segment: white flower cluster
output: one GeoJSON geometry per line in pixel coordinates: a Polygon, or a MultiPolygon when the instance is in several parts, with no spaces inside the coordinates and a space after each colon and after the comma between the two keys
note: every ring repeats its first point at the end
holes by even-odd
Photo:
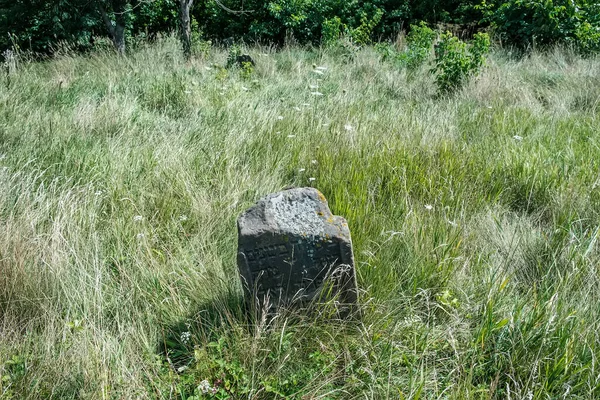
{"type": "Polygon", "coordinates": [[[203,394],[207,394],[209,393],[214,394],[217,392],[217,388],[212,386],[206,379],[202,381],[201,381],[197,388],[197,391],[203,393],[203,394]]]}

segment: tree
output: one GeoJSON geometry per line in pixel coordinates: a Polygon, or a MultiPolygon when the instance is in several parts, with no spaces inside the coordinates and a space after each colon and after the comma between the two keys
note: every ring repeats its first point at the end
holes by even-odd
{"type": "Polygon", "coordinates": [[[126,48],[125,37],[126,21],[128,10],[129,0],[97,0],[97,5],[109,34],[115,48],[119,54],[124,55],[126,48]],[[109,13],[113,15],[115,18],[110,18],[109,13]]]}
{"type": "Polygon", "coordinates": [[[191,56],[191,25],[190,10],[193,5],[193,0],[178,0],[180,8],[180,18],[181,40],[182,42],[184,55],[187,60],[189,60],[191,56]]]}

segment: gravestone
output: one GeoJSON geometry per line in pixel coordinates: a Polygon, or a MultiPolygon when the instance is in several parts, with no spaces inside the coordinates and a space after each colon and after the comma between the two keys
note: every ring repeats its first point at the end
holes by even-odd
{"type": "Polygon", "coordinates": [[[352,244],[348,225],[344,218],[332,215],[325,198],[322,193],[313,188],[295,188],[268,195],[260,200],[252,207],[244,212],[238,219],[238,266],[247,299],[262,309],[268,300],[268,307],[271,311],[281,305],[302,304],[325,295],[323,289],[331,290],[330,295],[334,295],[340,306],[339,310],[345,315],[357,301],[357,287],[355,274],[352,244]]]}

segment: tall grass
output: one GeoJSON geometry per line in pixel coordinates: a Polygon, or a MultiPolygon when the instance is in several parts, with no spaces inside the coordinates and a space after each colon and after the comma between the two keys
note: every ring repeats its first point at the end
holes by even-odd
{"type": "Polygon", "coordinates": [[[426,66],[411,74],[381,60],[370,47],[349,55],[319,50],[250,48],[257,64],[253,71],[223,70],[227,53],[214,48],[207,57],[185,63],[174,39],[135,49],[126,59],[101,51],[84,56],[63,55],[47,62],[23,63],[0,87],[0,399],[210,398],[213,387],[221,398],[380,398],[501,399],[593,398],[600,397],[599,344],[600,121],[600,59],[582,59],[563,49],[519,59],[497,50],[481,75],[457,94],[440,98],[426,66]],[[241,288],[235,263],[237,215],[259,198],[289,185],[318,187],[326,196],[334,213],[347,217],[353,237],[363,312],[360,321],[334,321],[327,307],[309,316],[284,311],[274,320],[248,323],[239,300],[241,288]]]}

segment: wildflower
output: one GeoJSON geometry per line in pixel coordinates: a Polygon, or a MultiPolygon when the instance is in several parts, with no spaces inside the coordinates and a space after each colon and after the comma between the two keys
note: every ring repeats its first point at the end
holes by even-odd
{"type": "Polygon", "coordinates": [[[319,96],[323,96],[323,93],[316,91],[315,92],[311,92],[312,95],[319,96]]]}
{"type": "Polygon", "coordinates": [[[427,204],[423,207],[429,211],[433,209],[433,206],[429,204],[427,204]]]}
{"type": "Polygon", "coordinates": [[[300,173],[305,171],[307,169],[303,168],[301,168],[298,170],[300,173]]]}
{"type": "Polygon", "coordinates": [[[315,90],[319,88],[319,86],[317,85],[309,85],[309,87],[310,89],[315,90]]]}
{"type": "Polygon", "coordinates": [[[302,110],[298,107],[294,107],[294,110],[296,111],[300,111],[302,110]]]}
{"type": "Polygon", "coordinates": [[[198,391],[204,394],[206,394],[213,391],[213,388],[208,381],[208,380],[204,379],[206,380],[201,381],[197,388],[198,391]]]}
{"type": "Polygon", "coordinates": [[[294,138],[297,136],[295,135],[289,135],[286,137],[290,138],[294,138]]]}
{"type": "Polygon", "coordinates": [[[192,334],[188,331],[184,331],[186,332],[182,332],[180,336],[180,339],[182,343],[186,344],[190,341],[191,335],[192,334]]]}
{"type": "Polygon", "coordinates": [[[185,215],[181,215],[180,214],[179,221],[187,221],[188,217],[185,215]]]}
{"type": "Polygon", "coordinates": [[[352,131],[354,129],[352,125],[348,124],[345,124],[344,127],[345,130],[348,131],[352,131]]]}
{"type": "Polygon", "coordinates": [[[282,116],[278,116],[277,118],[278,120],[282,120],[285,118],[282,116]]]}
{"type": "Polygon", "coordinates": [[[310,106],[310,103],[302,103],[302,107],[303,106],[307,107],[310,106]]]}
{"type": "Polygon", "coordinates": [[[103,194],[103,192],[101,191],[96,191],[95,194],[95,196],[99,196],[103,194]]]}
{"type": "Polygon", "coordinates": [[[137,222],[141,221],[144,218],[140,215],[137,215],[133,217],[133,220],[137,222]]]}
{"type": "Polygon", "coordinates": [[[317,160],[311,160],[311,164],[316,165],[317,164],[317,160]]]}
{"type": "Polygon", "coordinates": [[[145,236],[145,234],[143,233],[138,233],[136,236],[137,239],[140,240],[144,238],[145,236]]]}
{"type": "Polygon", "coordinates": [[[191,94],[193,92],[189,90],[185,90],[186,95],[187,94],[191,94]]]}
{"type": "Polygon", "coordinates": [[[278,132],[276,132],[274,133],[278,135],[282,133],[280,131],[276,131],[278,132]]]}
{"type": "Polygon", "coordinates": [[[308,178],[309,182],[314,182],[316,179],[317,178],[311,177],[308,178]]]}
{"type": "Polygon", "coordinates": [[[512,137],[514,138],[514,139],[518,141],[520,141],[524,138],[522,136],[516,135],[512,137]]]}

